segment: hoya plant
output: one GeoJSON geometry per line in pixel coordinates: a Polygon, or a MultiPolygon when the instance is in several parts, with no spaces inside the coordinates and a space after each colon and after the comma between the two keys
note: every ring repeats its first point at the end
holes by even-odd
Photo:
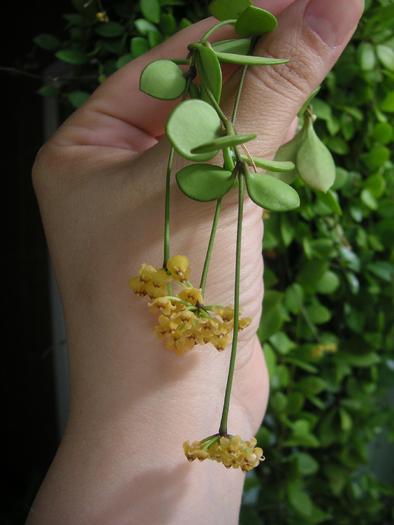
{"type": "Polygon", "coordinates": [[[254,438],[247,442],[229,433],[227,424],[238,342],[238,332],[250,324],[250,319],[240,317],[240,285],[243,209],[245,192],[258,207],[282,213],[300,206],[299,193],[289,184],[298,176],[312,189],[327,192],[335,181],[335,166],[331,154],[315,133],[313,124],[314,116],[307,102],[302,113],[303,125],[296,137],[282,148],[278,154],[282,160],[271,160],[253,156],[249,153],[247,144],[256,138],[256,134],[240,135],[236,129],[237,112],[249,66],[274,66],[288,62],[286,58],[272,58],[253,55],[253,48],[258,38],[276,28],[277,20],[272,14],[245,1],[231,2],[216,0],[210,5],[210,11],[220,21],[208,30],[198,42],[190,43],[188,56],[183,59],[161,59],[147,65],[141,75],[140,89],[148,95],[163,100],[183,99],[170,115],[166,127],[166,134],[171,146],[166,174],[165,219],[163,263],[159,269],[145,263],[141,268],[138,276],[131,278],[130,286],[137,295],[150,297],[149,307],[158,317],[156,332],[168,349],[182,355],[199,345],[211,344],[217,351],[224,351],[232,338],[228,377],[225,391],[222,416],[217,432],[198,441],[184,443],[185,454],[189,461],[211,459],[221,462],[226,466],[250,471],[263,460],[263,451],[254,438]],[[176,154],[190,162],[176,174],[177,185],[187,197],[197,201],[216,201],[211,233],[199,286],[195,287],[188,279],[189,263],[186,255],[170,256],[170,192],[174,158],[176,154]],[[230,191],[238,191],[238,227],[235,241],[236,255],[234,305],[206,304],[204,297],[209,265],[221,212],[222,201],[230,191]],[[231,115],[227,116],[221,107],[222,83],[222,64],[234,64],[243,67],[231,115]],[[233,26],[238,38],[210,43],[216,31],[227,25],[233,26]],[[217,158],[219,153],[220,164],[206,162],[217,158]]]}
{"type": "MultiPolygon", "coordinates": [[[[162,100],[180,99],[165,128],[172,147],[162,184],[167,188],[163,261],[143,266],[129,284],[137,294],[149,297],[150,308],[157,317],[156,331],[166,347],[180,355],[193,351],[196,344],[210,344],[213,351],[225,351],[231,341],[228,382],[224,390],[223,416],[211,436],[183,444],[187,459],[212,459],[247,471],[241,524],[289,525],[324,523],[379,525],[393,522],[394,491],[376,476],[377,457],[371,454],[370,444],[385,432],[388,440],[393,427],[385,392],[393,377],[394,180],[391,151],[394,140],[394,0],[366,1],[366,14],[351,45],[318,94],[313,93],[300,112],[298,130],[293,140],[281,147],[273,161],[249,154],[248,145],[255,137],[237,133],[237,110],[249,65],[278,65],[287,58],[266,59],[252,55],[256,39],[275,28],[277,21],[269,12],[253,7],[249,1],[225,2],[213,1],[209,10],[220,21],[198,42],[191,42],[186,57],[171,57],[149,64],[141,75],[140,90],[162,100]],[[257,438],[233,436],[227,426],[238,334],[251,320],[242,318],[239,300],[239,274],[243,198],[246,194],[264,210],[265,229],[264,254],[266,264],[264,312],[259,331],[270,373],[271,391],[269,410],[257,438]],[[217,201],[200,283],[190,283],[188,255],[171,255],[169,182],[173,176],[184,195],[198,201],[217,201]],[[238,194],[238,232],[233,244],[238,255],[233,305],[205,305],[204,294],[222,201],[230,191],[238,194]],[[232,114],[226,115],[221,107],[222,63],[236,63],[242,71],[232,114]],[[216,27],[229,24],[235,28],[236,39],[215,42],[216,27]],[[185,159],[187,166],[173,174],[175,154],[185,159]],[[263,463],[263,448],[268,459],[263,463]]],[[[207,3],[172,0],[105,3],[73,0],[74,12],[66,14],[66,36],[39,35],[35,42],[65,64],[64,74],[48,79],[40,92],[78,107],[107,76],[188,24],[207,15],[207,3]]],[[[390,463],[387,452],[382,463],[390,463]]]]}

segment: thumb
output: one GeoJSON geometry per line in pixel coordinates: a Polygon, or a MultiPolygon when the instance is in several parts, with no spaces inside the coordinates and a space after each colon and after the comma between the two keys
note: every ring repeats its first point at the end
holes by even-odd
{"type": "Polygon", "coordinates": [[[257,133],[258,138],[249,145],[251,152],[266,156],[273,156],[285,139],[291,124],[300,109],[310,94],[323,80],[335,63],[348,43],[356,28],[363,10],[363,0],[296,0],[280,15],[278,29],[261,42],[255,50],[255,54],[289,59],[289,63],[277,66],[252,68],[247,76],[238,114],[237,129],[243,133],[257,133]]]}

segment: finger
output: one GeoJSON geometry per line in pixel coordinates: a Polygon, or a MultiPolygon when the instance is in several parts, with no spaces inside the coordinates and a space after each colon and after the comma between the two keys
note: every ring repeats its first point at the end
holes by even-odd
{"type": "Polygon", "coordinates": [[[356,28],[363,10],[363,0],[329,0],[296,0],[280,16],[278,29],[267,37],[256,49],[256,54],[268,56],[289,58],[289,63],[279,66],[251,69],[246,79],[244,92],[238,117],[237,129],[245,133],[258,133],[258,139],[250,144],[250,150],[261,155],[273,155],[285,139],[292,122],[303,104],[310,94],[323,80],[337,60],[349,41],[356,28]]]}
{"type": "MultiPolygon", "coordinates": [[[[57,142],[63,145],[76,144],[109,146],[128,149],[141,152],[155,144],[155,138],[161,136],[164,132],[165,123],[171,110],[179,101],[165,102],[151,98],[139,90],[139,81],[141,73],[146,65],[155,60],[163,58],[184,58],[188,55],[187,45],[198,40],[217,21],[213,18],[208,18],[183,30],[159,46],[128,64],[108,79],[103,85],[98,88],[86,104],[71,116],[56,137],[57,142]]],[[[271,10],[274,14],[278,14],[295,0],[258,0],[256,4],[271,10]]],[[[228,27],[215,33],[215,39],[231,38],[234,34],[232,29],[228,27]]]]}

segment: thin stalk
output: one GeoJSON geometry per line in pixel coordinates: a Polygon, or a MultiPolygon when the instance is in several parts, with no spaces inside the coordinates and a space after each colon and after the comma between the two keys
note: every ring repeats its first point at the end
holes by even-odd
{"type": "Polygon", "coordinates": [[[234,25],[238,21],[235,19],[228,19],[230,20],[225,20],[220,22],[216,24],[207,31],[203,36],[201,40],[201,42],[205,42],[219,29],[224,26],[229,25],[234,25]]]}
{"type": "Polygon", "coordinates": [[[163,268],[166,268],[168,260],[170,257],[170,210],[171,188],[171,178],[174,156],[175,151],[173,147],[172,147],[169,155],[167,167],[165,193],[165,214],[164,237],[164,249],[163,264],[163,268]]]}
{"type": "Polygon", "coordinates": [[[226,129],[227,131],[229,123],[231,124],[229,120],[216,100],[216,99],[213,94],[209,88],[206,88],[206,92],[210,100],[212,105],[218,114],[218,115],[226,129]]]}
{"type": "Polygon", "coordinates": [[[232,114],[231,121],[233,123],[235,123],[237,116],[238,111],[242,92],[246,76],[248,69],[248,65],[243,66],[240,82],[240,83],[237,90],[235,101],[232,114]]]}
{"type": "MultiPolygon", "coordinates": [[[[248,65],[243,66],[239,87],[238,85],[238,87],[234,105],[232,114],[231,121],[234,124],[236,120],[240,102],[246,76],[246,75],[248,71],[248,65]]],[[[252,53],[258,39],[257,38],[253,38],[250,45],[249,52],[252,53]]]]}
{"type": "Polygon", "coordinates": [[[215,240],[221,209],[222,198],[217,200],[211,231],[209,242],[204,264],[203,270],[199,287],[202,291],[202,295],[204,296],[206,287],[206,283],[208,275],[209,267],[212,255],[213,248],[215,240]]]}
{"type": "Polygon", "coordinates": [[[244,194],[245,190],[244,185],[244,177],[242,173],[238,174],[239,188],[238,213],[236,252],[235,283],[234,292],[234,321],[232,345],[229,368],[221,420],[219,430],[220,435],[227,435],[227,427],[229,407],[235,366],[238,342],[239,323],[240,303],[240,284],[241,262],[242,235],[243,215],[244,194]]]}

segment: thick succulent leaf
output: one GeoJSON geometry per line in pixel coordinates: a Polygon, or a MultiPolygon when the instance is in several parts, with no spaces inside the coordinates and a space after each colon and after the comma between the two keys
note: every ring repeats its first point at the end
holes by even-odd
{"type": "Polygon", "coordinates": [[[260,168],[262,168],[271,172],[280,173],[289,173],[294,172],[295,168],[295,163],[288,161],[282,161],[270,160],[258,157],[249,157],[245,155],[241,155],[242,159],[250,165],[254,165],[260,168]]]}
{"type": "Polygon", "coordinates": [[[166,132],[170,141],[178,153],[185,158],[197,162],[209,160],[214,157],[217,151],[211,153],[199,154],[193,154],[191,150],[206,143],[207,141],[211,142],[217,138],[220,134],[221,128],[221,122],[215,110],[207,103],[200,100],[195,99],[185,101],[175,108],[168,120],[166,128],[166,132]]]}
{"type": "Polygon", "coordinates": [[[224,196],[233,186],[235,180],[231,172],[217,166],[206,164],[194,164],[184,168],[177,173],[176,178],[178,185],[182,192],[190,198],[199,201],[211,201],[216,200],[224,196]]]}
{"type": "Polygon", "coordinates": [[[256,138],[256,134],[249,134],[247,135],[232,135],[220,137],[210,142],[193,149],[191,153],[201,153],[216,152],[220,149],[223,149],[229,147],[233,147],[250,141],[256,138]]]}
{"type": "Polygon", "coordinates": [[[246,178],[247,189],[250,197],[254,203],[263,208],[274,211],[288,211],[299,207],[300,203],[300,199],[298,194],[295,189],[278,179],[269,175],[249,173],[246,178]]]}
{"type": "Polygon", "coordinates": [[[250,36],[260,36],[275,29],[278,24],[277,18],[268,11],[254,6],[250,6],[241,14],[237,21],[235,28],[236,32],[241,36],[247,37],[250,36]]]}
{"type": "MultiPolygon", "coordinates": [[[[219,104],[222,91],[222,72],[220,63],[213,49],[203,45],[198,45],[197,50],[198,50],[197,59],[197,66],[201,80],[201,90],[209,89],[215,98],[215,99],[219,104]]],[[[206,99],[209,103],[209,98],[206,99]]]]}
{"type": "Polygon", "coordinates": [[[166,100],[171,100],[179,98],[184,93],[187,83],[183,73],[179,66],[170,60],[158,60],[147,65],[143,71],[140,78],[140,89],[145,93],[155,98],[166,100]]]}
{"type": "Polygon", "coordinates": [[[241,13],[251,5],[251,0],[215,0],[210,4],[209,9],[210,13],[219,20],[224,21],[222,20],[237,19],[241,13]]]}
{"type": "Polygon", "coordinates": [[[296,161],[298,150],[299,150],[304,130],[301,130],[294,136],[292,140],[281,146],[277,152],[274,160],[277,162],[292,162],[294,165],[294,169],[286,173],[280,173],[271,169],[269,172],[271,175],[279,179],[288,184],[291,184],[296,178],[298,174],[297,170],[296,161]]]}
{"type": "Polygon", "coordinates": [[[216,52],[231,53],[245,55],[249,53],[251,46],[251,39],[247,38],[240,39],[232,39],[219,41],[212,43],[212,47],[216,52]]]}
{"type": "Polygon", "coordinates": [[[302,137],[302,141],[297,156],[296,163],[298,172],[303,181],[310,187],[317,191],[327,192],[331,188],[335,181],[336,175],[336,169],[334,160],[329,150],[317,135],[314,129],[312,121],[310,121],[305,132],[302,137]]]}
{"type": "Polygon", "coordinates": [[[225,63],[230,63],[234,64],[255,66],[272,65],[277,65],[286,63],[290,60],[286,59],[277,59],[268,57],[264,57],[247,55],[242,55],[231,53],[227,53],[215,52],[220,62],[225,63]]]}

